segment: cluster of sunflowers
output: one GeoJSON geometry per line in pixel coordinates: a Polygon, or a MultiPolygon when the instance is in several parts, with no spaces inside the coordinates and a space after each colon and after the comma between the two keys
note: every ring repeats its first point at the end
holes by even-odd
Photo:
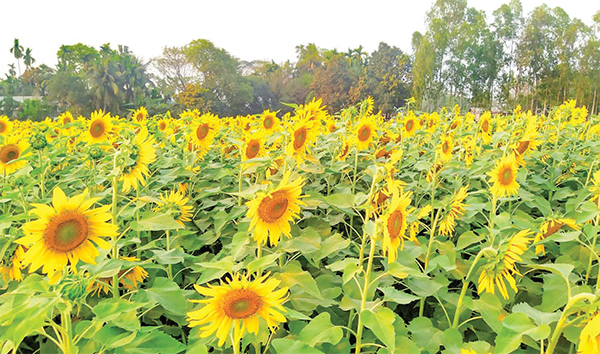
{"type": "Polygon", "coordinates": [[[251,116],[222,117],[193,110],[174,118],[169,112],[151,117],[143,106],[124,118],[99,110],[86,117],[74,118],[69,112],[36,123],[0,117],[0,199],[0,349],[17,352],[18,347],[50,352],[125,352],[137,346],[164,344],[163,353],[208,352],[212,346],[230,348],[233,352],[270,353],[383,352],[510,353],[520,348],[548,354],[565,352],[600,353],[600,297],[598,235],[600,231],[600,120],[571,100],[545,116],[515,109],[510,115],[462,114],[458,108],[431,113],[407,111],[390,118],[375,112],[372,98],[331,115],[319,99],[290,109],[289,113],[267,111],[251,116]],[[34,315],[39,320],[15,330],[15,319],[31,315],[18,303],[26,293],[32,307],[48,305],[34,315]]]}

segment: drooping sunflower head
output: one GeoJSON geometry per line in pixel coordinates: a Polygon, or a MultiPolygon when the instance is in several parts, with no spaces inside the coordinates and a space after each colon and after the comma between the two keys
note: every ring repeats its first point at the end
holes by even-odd
{"type": "Polygon", "coordinates": [[[523,166],[525,163],[523,159],[531,154],[541,143],[541,141],[537,139],[538,133],[534,125],[528,125],[520,139],[515,143],[513,148],[517,163],[523,166]]]}
{"type": "Polygon", "coordinates": [[[518,167],[513,154],[508,154],[500,159],[492,171],[488,173],[490,177],[489,183],[493,185],[490,189],[492,194],[497,198],[516,195],[518,191],[519,185],[516,180],[518,171],[518,167]]]}
{"type": "Polygon", "coordinates": [[[383,229],[383,239],[382,244],[384,253],[388,255],[388,263],[394,263],[397,257],[398,247],[402,250],[404,246],[404,240],[410,239],[409,235],[406,235],[408,214],[407,207],[410,205],[411,201],[412,192],[404,193],[397,189],[393,188],[391,191],[392,199],[385,214],[381,217],[380,222],[383,229]]]}
{"type": "Polygon", "coordinates": [[[25,252],[23,246],[11,243],[5,251],[5,256],[13,254],[11,258],[5,259],[0,259],[0,277],[7,283],[12,280],[17,281],[23,280],[23,277],[21,271],[24,267],[22,263],[24,256],[25,252]]]}
{"type": "Polygon", "coordinates": [[[98,198],[87,198],[88,190],[69,199],[59,187],[54,188],[52,202],[52,206],[43,204],[33,204],[34,208],[31,212],[40,218],[36,220],[28,222],[21,227],[26,235],[15,242],[30,248],[25,253],[23,262],[25,266],[30,265],[29,272],[33,272],[42,267],[42,272],[51,275],[64,270],[68,262],[75,271],[77,264],[80,260],[86,263],[95,264],[95,259],[99,254],[96,246],[106,249],[110,248],[110,244],[101,237],[117,237],[117,226],[107,222],[112,217],[109,212],[110,206],[104,206],[94,209],[90,209],[98,198]]]}
{"type": "Polygon", "coordinates": [[[446,211],[446,214],[440,222],[439,226],[439,230],[442,235],[448,235],[454,232],[454,228],[457,218],[465,213],[465,208],[467,205],[463,203],[468,194],[467,191],[469,186],[462,186],[453,197],[451,203],[449,207],[446,211]]]}
{"type": "Polygon", "coordinates": [[[0,145],[0,174],[9,175],[22,168],[28,163],[26,159],[30,154],[28,151],[29,145],[25,139],[14,136],[7,140],[3,145],[0,145]]]}
{"type": "Polygon", "coordinates": [[[182,226],[184,226],[183,222],[189,221],[192,214],[193,207],[188,204],[189,198],[185,197],[183,192],[177,190],[173,190],[169,193],[165,193],[159,197],[160,201],[161,202],[157,202],[157,207],[153,210],[157,212],[169,214],[182,226]]]}
{"type": "Polygon", "coordinates": [[[142,106],[136,110],[134,110],[131,116],[131,119],[135,122],[141,123],[146,121],[150,115],[145,107],[142,106]]]}
{"type": "Polygon", "coordinates": [[[365,150],[369,148],[374,139],[377,135],[378,128],[375,122],[375,117],[371,115],[370,116],[366,116],[359,120],[357,124],[354,129],[353,136],[353,145],[356,145],[357,149],[361,150],[365,150]]]}
{"type": "Polygon", "coordinates": [[[97,110],[99,111],[94,111],[91,115],[87,130],[86,131],[86,140],[90,143],[101,143],[108,142],[113,128],[112,120],[109,114],[105,113],[101,110],[97,110]]]}
{"type": "Polygon", "coordinates": [[[342,138],[342,143],[336,156],[337,161],[344,161],[349,154],[350,150],[350,142],[349,142],[344,138],[342,138]]]}
{"type": "Polygon", "coordinates": [[[319,122],[325,119],[327,115],[327,111],[325,109],[326,106],[322,106],[322,99],[316,100],[314,97],[310,102],[302,106],[297,110],[296,115],[302,119],[319,122]]]}
{"type": "Polygon", "coordinates": [[[600,312],[596,312],[587,322],[585,326],[582,330],[579,337],[578,351],[576,352],[579,354],[596,354],[600,353],[600,312]]]}
{"type": "MultiPolygon", "coordinates": [[[[574,219],[566,218],[557,218],[555,219],[551,219],[543,222],[539,229],[540,232],[537,233],[533,241],[535,244],[543,240],[559,231],[564,225],[566,225],[575,230],[581,229],[574,219]]],[[[536,255],[541,254],[545,254],[545,248],[544,244],[537,244],[535,247],[535,251],[536,255]]]]}
{"type": "Polygon", "coordinates": [[[282,314],[285,310],[282,305],[287,298],[288,287],[276,290],[280,282],[267,274],[252,280],[245,276],[237,273],[229,280],[219,285],[210,285],[206,287],[194,285],[197,292],[207,298],[200,300],[190,300],[194,302],[204,304],[202,308],[187,313],[190,327],[200,326],[200,337],[205,338],[214,333],[220,346],[224,344],[233,328],[233,345],[238,345],[246,330],[250,333],[258,333],[260,326],[259,319],[263,319],[270,330],[274,332],[278,324],[287,321],[282,314]]]}
{"type": "Polygon", "coordinates": [[[0,136],[5,136],[5,137],[10,135],[12,131],[13,124],[8,117],[4,115],[0,115],[0,136]]]}
{"type": "Polygon", "coordinates": [[[147,129],[144,126],[135,137],[129,146],[120,148],[122,151],[127,154],[126,164],[123,169],[120,179],[123,183],[122,187],[122,191],[126,193],[130,191],[132,188],[137,189],[140,183],[143,187],[146,183],[146,179],[150,174],[148,166],[156,160],[156,150],[154,146],[155,142],[154,138],[149,134],[147,129]]]}
{"type": "Polygon", "coordinates": [[[291,238],[291,231],[290,222],[299,217],[300,206],[304,204],[300,201],[304,179],[298,176],[294,181],[290,181],[291,176],[290,172],[286,172],[283,177],[278,187],[268,193],[259,193],[256,198],[245,204],[249,207],[247,215],[251,220],[249,231],[252,231],[253,237],[256,242],[263,245],[269,240],[272,245],[277,245],[282,234],[291,238]]]}

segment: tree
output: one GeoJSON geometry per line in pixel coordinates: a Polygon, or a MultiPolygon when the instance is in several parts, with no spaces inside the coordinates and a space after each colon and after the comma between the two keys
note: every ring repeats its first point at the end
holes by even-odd
{"type": "Polygon", "coordinates": [[[339,53],[331,53],[330,59],[320,66],[315,72],[314,79],[310,85],[310,90],[314,92],[315,97],[319,97],[323,99],[323,104],[325,104],[331,112],[336,112],[349,105],[349,91],[352,84],[347,61],[344,55],[339,53]]]}
{"type": "Polygon", "coordinates": [[[36,60],[31,56],[32,50],[29,48],[27,48],[23,57],[24,63],[27,68],[31,68],[30,67],[36,60]]]}
{"type": "Polygon", "coordinates": [[[23,56],[23,48],[24,47],[19,44],[19,40],[15,38],[13,46],[10,50],[10,51],[14,56],[17,61],[17,64],[19,72],[19,78],[21,75],[20,64],[20,60],[23,56]]]}

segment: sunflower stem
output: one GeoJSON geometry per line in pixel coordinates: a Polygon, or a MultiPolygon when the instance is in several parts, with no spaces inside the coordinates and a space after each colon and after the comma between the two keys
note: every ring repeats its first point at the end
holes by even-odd
{"type": "MultiPolygon", "coordinates": [[[[371,244],[367,267],[365,274],[364,285],[362,291],[360,311],[358,315],[358,322],[357,326],[356,339],[355,354],[359,354],[361,349],[362,335],[363,327],[362,322],[361,315],[365,308],[367,297],[368,290],[370,282],[370,275],[374,258],[375,248],[376,243],[374,238],[371,238],[371,244]]],[[[378,224],[375,223],[374,235],[377,236],[377,228],[378,224]]],[[[366,235],[362,236],[366,238],[366,235]]]]}
{"type": "Polygon", "coordinates": [[[490,211],[489,218],[490,241],[490,245],[493,246],[495,237],[493,230],[494,225],[494,221],[493,221],[496,214],[497,200],[497,199],[496,195],[493,195],[492,200],[492,207],[490,211]]]}
{"type": "Polygon", "coordinates": [[[63,345],[62,349],[64,354],[69,354],[73,353],[72,346],[73,348],[72,333],[72,328],[70,312],[70,305],[66,310],[61,313],[61,320],[64,331],[63,336],[63,345]]]}
{"type": "MultiPolygon", "coordinates": [[[[118,197],[118,177],[115,173],[112,178],[112,223],[117,226],[117,217],[118,213],[117,209],[118,197]]],[[[113,298],[117,299],[120,297],[119,288],[119,278],[118,274],[114,274],[112,281],[112,288],[113,298]]],[[[111,251],[111,255],[114,260],[118,259],[118,239],[115,239],[111,251]]],[[[113,166],[116,171],[117,168],[117,153],[115,153],[113,161],[113,166]]]]}
{"type": "Polygon", "coordinates": [[[459,326],[460,313],[462,308],[463,300],[467,292],[469,283],[470,283],[469,279],[473,270],[475,266],[481,258],[484,253],[489,247],[481,250],[476,256],[467,274],[463,280],[463,284],[459,298],[457,304],[457,306],[452,325],[452,328],[458,328],[459,326]]]}
{"type": "MultiPolygon", "coordinates": [[[[591,251],[590,255],[587,269],[585,279],[586,286],[589,280],[591,269],[592,269],[593,261],[594,256],[598,257],[595,255],[597,247],[596,247],[598,235],[597,231],[593,237],[591,247],[591,251]]],[[[600,215],[595,217],[594,224],[597,227],[600,221],[600,215]]],[[[600,197],[599,197],[596,202],[597,206],[599,206],[600,208],[600,197]]],[[[598,280],[597,279],[596,288],[598,291],[599,284],[598,280]]]]}
{"type": "MultiPolygon", "coordinates": [[[[242,179],[243,169],[243,165],[244,164],[240,163],[240,168],[238,176],[238,206],[241,206],[242,202],[241,192],[242,190],[242,179]]],[[[239,149],[240,153],[241,156],[242,147],[240,145],[239,149]]]]}
{"type": "Polygon", "coordinates": [[[45,173],[45,169],[43,169],[43,161],[42,150],[38,151],[39,159],[40,170],[42,171],[40,181],[39,187],[40,185],[40,191],[41,199],[44,199],[45,197],[44,178],[45,173]]]}
{"type": "MultiPolygon", "coordinates": [[[[170,230],[165,230],[166,238],[166,250],[167,252],[170,251],[170,230]]],[[[167,266],[167,275],[169,279],[171,279],[173,278],[172,273],[172,266],[173,265],[169,264],[167,266]]]]}

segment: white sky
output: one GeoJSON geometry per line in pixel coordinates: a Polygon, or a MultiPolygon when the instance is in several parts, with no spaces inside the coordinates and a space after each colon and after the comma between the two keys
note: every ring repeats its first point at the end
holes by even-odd
{"type": "MultiPolygon", "coordinates": [[[[296,59],[295,47],[301,44],[314,43],[320,47],[342,51],[362,45],[368,53],[374,51],[381,40],[410,54],[412,33],[425,30],[424,19],[434,0],[371,0],[367,1],[311,0],[296,1],[274,0],[251,1],[247,0],[197,0],[193,1],[119,0],[86,1],[78,0],[0,0],[0,8],[3,15],[0,26],[0,77],[8,71],[8,63],[17,63],[9,51],[16,37],[24,48],[30,47],[37,66],[43,63],[53,67],[57,64],[56,53],[61,45],[81,43],[96,47],[108,42],[114,50],[118,44],[128,45],[131,51],[146,60],[160,55],[164,46],[182,46],[195,39],[208,39],[241,60],[271,59],[278,63],[296,59]]],[[[600,9],[600,3],[593,0],[522,0],[525,15],[544,2],[551,7],[560,6],[572,17],[579,18],[590,26],[592,15],[600,9]]],[[[508,0],[468,0],[469,6],[485,10],[488,15],[508,0]]]]}

